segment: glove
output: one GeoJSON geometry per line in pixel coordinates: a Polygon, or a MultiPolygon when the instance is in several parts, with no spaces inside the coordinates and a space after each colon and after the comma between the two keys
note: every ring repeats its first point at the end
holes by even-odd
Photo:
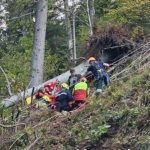
{"type": "Polygon", "coordinates": [[[51,109],[56,109],[56,105],[51,105],[51,109]]]}

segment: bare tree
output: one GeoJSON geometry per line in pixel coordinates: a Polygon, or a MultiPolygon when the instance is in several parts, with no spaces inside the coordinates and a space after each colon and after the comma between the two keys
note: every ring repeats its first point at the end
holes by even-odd
{"type": "Polygon", "coordinates": [[[36,86],[42,83],[43,81],[43,65],[44,61],[45,45],[45,38],[46,30],[47,18],[48,4],[47,0],[38,0],[36,6],[36,20],[35,29],[34,42],[33,46],[32,63],[32,70],[31,85],[30,85],[31,87],[36,86]]]}

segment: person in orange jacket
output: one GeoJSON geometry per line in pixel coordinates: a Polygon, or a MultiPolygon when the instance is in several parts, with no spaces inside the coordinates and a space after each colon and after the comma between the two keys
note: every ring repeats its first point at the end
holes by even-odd
{"type": "Polygon", "coordinates": [[[89,88],[87,83],[87,79],[84,77],[82,77],[78,83],[74,86],[73,92],[73,96],[75,103],[74,101],[73,107],[80,106],[82,104],[84,104],[89,94],[89,88]]]}

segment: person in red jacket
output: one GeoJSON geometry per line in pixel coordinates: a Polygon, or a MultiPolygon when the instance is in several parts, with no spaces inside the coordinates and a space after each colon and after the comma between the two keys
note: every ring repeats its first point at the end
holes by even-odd
{"type": "Polygon", "coordinates": [[[55,98],[57,93],[59,93],[61,89],[59,85],[59,82],[57,81],[55,82],[49,82],[44,85],[44,87],[39,90],[35,95],[36,99],[38,99],[40,101],[46,102],[46,104],[54,104],[55,102],[55,98]]]}
{"type": "Polygon", "coordinates": [[[53,95],[59,92],[60,92],[61,88],[60,89],[59,82],[57,81],[53,82],[48,82],[44,85],[45,93],[46,91],[49,95],[53,95]]]}
{"type": "Polygon", "coordinates": [[[87,83],[87,79],[84,77],[79,80],[81,81],[77,83],[74,87],[73,92],[73,97],[75,102],[74,105],[73,103],[74,107],[79,106],[82,104],[84,104],[88,96],[89,92],[88,84],[87,83]]]}
{"type": "Polygon", "coordinates": [[[37,107],[35,108],[38,108],[49,105],[51,102],[52,101],[49,94],[46,93],[44,88],[40,88],[35,94],[35,97],[37,101],[35,106],[37,107]]]}

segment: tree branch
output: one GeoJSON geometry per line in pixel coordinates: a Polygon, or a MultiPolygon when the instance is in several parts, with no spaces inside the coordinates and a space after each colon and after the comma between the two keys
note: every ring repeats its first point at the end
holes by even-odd
{"type": "Polygon", "coordinates": [[[20,124],[8,125],[0,124],[1,127],[6,128],[12,128],[18,126],[24,125],[25,126],[27,124],[23,123],[18,123],[20,124]]]}
{"type": "Polygon", "coordinates": [[[119,48],[123,47],[130,46],[129,44],[126,44],[122,45],[116,46],[105,48],[104,49],[104,50],[111,49],[119,48]]]}
{"type": "Polygon", "coordinates": [[[11,150],[15,143],[22,137],[27,133],[25,133],[23,134],[16,139],[11,145],[8,150],[11,150]]]}
{"type": "Polygon", "coordinates": [[[60,115],[61,114],[57,114],[53,116],[45,120],[46,121],[41,122],[38,124],[32,127],[33,128],[35,128],[41,125],[54,118],[60,115]]]}
{"type": "Polygon", "coordinates": [[[40,138],[38,138],[33,142],[26,148],[24,149],[26,150],[30,150],[37,142],[40,138]]]}
{"type": "Polygon", "coordinates": [[[2,72],[3,73],[7,83],[7,87],[9,95],[12,96],[11,87],[10,88],[10,83],[6,74],[2,67],[0,65],[0,68],[2,72]]]}

